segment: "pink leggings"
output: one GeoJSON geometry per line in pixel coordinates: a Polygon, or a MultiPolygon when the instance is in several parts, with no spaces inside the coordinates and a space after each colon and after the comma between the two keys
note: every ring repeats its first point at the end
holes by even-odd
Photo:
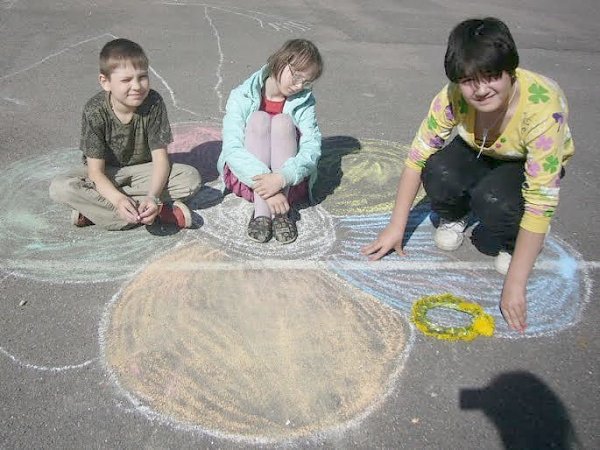
{"type": "MultiPolygon", "coordinates": [[[[251,115],[246,127],[245,136],[245,145],[246,149],[274,171],[280,169],[288,159],[295,156],[297,152],[297,131],[290,116],[286,114],[271,116],[267,113],[262,111],[256,111],[251,115]]],[[[225,180],[231,190],[237,195],[247,198],[251,194],[255,205],[255,217],[262,216],[272,217],[267,202],[258,195],[254,195],[246,185],[236,186],[234,185],[240,183],[226,166],[225,175],[225,180]]],[[[288,198],[288,202],[292,200],[289,194],[290,188],[286,188],[283,192],[288,198]]],[[[305,187],[300,185],[291,188],[305,187]]]]}

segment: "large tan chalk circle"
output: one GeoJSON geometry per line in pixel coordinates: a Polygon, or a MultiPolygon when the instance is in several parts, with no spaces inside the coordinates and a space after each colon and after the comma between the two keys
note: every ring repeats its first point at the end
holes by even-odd
{"type": "Polygon", "coordinates": [[[322,269],[303,266],[297,269],[278,270],[276,260],[261,268],[230,259],[224,252],[196,243],[180,248],[153,262],[133,280],[111,304],[102,338],[107,366],[121,387],[145,408],[181,426],[188,426],[221,436],[265,442],[286,440],[339,428],[360,420],[391,391],[402,367],[405,351],[407,326],[398,314],[369,295],[354,289],[322,269]]]}

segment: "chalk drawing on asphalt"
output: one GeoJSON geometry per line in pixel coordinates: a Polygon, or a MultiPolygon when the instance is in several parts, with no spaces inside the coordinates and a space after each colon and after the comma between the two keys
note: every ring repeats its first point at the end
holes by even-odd
{"type": "MultiPolygon", "coordinates": [[[[326,197],[322,202],[322,206],[335,216],[342,216],[388,212],[393,209],[396,193],[394,186],[397,184],[409,148],[392,142],[368,139],[359,141],[350,137],[325,138],[322,159],[319,163],[319,174],[315,188],[315,197],[319,199],[326,197]],[[333,189],[336,195],[329,195],[333,189]]],[[[418,193],[415,201],[420,201],[424,195],[422,188],[418,193]]]]}
{"type": "Polygon", "coordinates": [[[99,359],[97,358],[93,358],[88,360],[81,363],[69,365],[59,366],[38,365],[26,362],[21,358],[17,357],[7,350],[4,347],[0,346],[0,353],[9,358],[12,362],[21,367],[25,369],[29,369],[42,372],[53,373],[60,373],[73,370],[81,369],[88,366],[99,359]]]}
{"type": "MultiPolygon", "coordinates": [[[[385,304],[392,306],[401,314],[405,314],[405,304],[406,292],[424,295],[431,290],[431,276],[422,273],[422,268],[428,264],[437,263],[443,267],[441,272],[443,280],[449,281],[451,286],[456,286],[467,290],[477,281],[490,278],[488,267],[481,268],[481,263],[460,261],[453,257],[439,258],[432,253],[428,255],[427,245],[431,245],[431,236],[422,233],[429,224],[425,222],[415,225],[414,240],[407,248],[410,252],[411,245],[423,245],[417,251],[424,254],[424,259],[406,268],[387,270],[373,269],[377,267],[389,267],[389,260],[378,266],[374,265],[372,270],[362,264],[358,268],[352,265],[358,257],[358,247],[366,240],[373,237],[383,226],[388,217],[373,217],[368,215],[390,211],[392,204],[389,199],[381,200],[376,199],[356,202],[352,197],[352,193],[360,190],[362,183],[371,181],[362,177],[365,169],[374,170],[375,176],[379,173],[392,179],[400,174],[401,164],[394,169],[398,171],[389,175],[388,170],[400,161],[394,149],[386,156],[386,145],[399,149],[400,145],[379,141],[365,141],[364,147],[367,151],[363,155],[359,153],[340,156],[340,169],[345,172],[336,189],[327,196],[315,213],[318,216],[314,223],[332,224],[332,229],[336,230],[331,241],[342,245],[342,249],[333,250],[332,246],[322,250],[315,262],[318,270],[311,269],[306,262],[307,258],[300,254],[292,255],[293,259],[283,265],[289,264],[277,280],[282,283],[283,289],[289,296],[293,290],[296,279],[302,280],[307,292],[315,286],[324,291],[328,297],[335,294],[339,307],[332,312],[352,315],[355,298],[369,298],[369,306],[381,314],[399,320],[396,313],[389,312],[385,304]],[[383,162],[377,170],[365,166],[367,160],[362,158],[368,156],[370,148],[374,149],[371,157],[378,153],[377,160],[383,162]],[[334,272],[363,291],[361,292],[348,287],[345,282],[336,278],[334,272]],[[327,261],[331,271],[322,270],[322,261],[327,261]],[[383,304],[374,303],[370,295],[383,301],[383,304]],[[296,275],[298,267],[302,267],[304,275],[296,275]],[[447,270],[454,260],[456,265],[447,270]],[[399,278],[404,279],[404,284],[398,282],[399,278]],[[352,293],[352,299],[344,297],[352,293]],[[394,290],[396,285],[404,287],[394,290]]],[[[11,234],[9,238],[16,239],[20,229],[21,234],[30,233],[29,239],[18,243],[15,250],[7,257],[3,254],[0,260],[0,268],[7,273],[53,282],[76,282],[87,283],[112,279],[119,279],[135,277],[129,285],[110,302],[110,311],[125,310],[134,303],[134,299],[141,297],[140,291],[134,289],[140,278],[146,275],[146,271],[139,272],[141,265],[156,258],[164,262],[170,255],[188,251],[188,247],[178,247],[162,259],[158,256],[181,243],[181,236],[161,237],[159,241],[169,244],[155,248],[154,252],[140,255],[139,251],[128,250],[127,243],[135,247],[135,241],[138,237],[130,233],[123,233],[123,243],[113,243],[119,250],[118,254],[107,254],[97,262],[89,263],[89,252],[96,254],[100,242],[105,243],[105,234],[93,228],[77,230],[64,226],[65,217],[64,210],[53,210],[47,197],[47,184],[52,176],[60,170],[64,170],[64,162],[78,160],[79,152],[74,149],[62,149],[48,153],[51,163],[34,158],[18,162],[1,171],[0,186],[11,192],[23,192],[24,186],[12,183],[7,182],[4,175],[9,172],[13,176],[26,168],[35,172],[37,167],[42,173],[31,175],[25,191],[29,196],[17,205],[9,199],[0,201],[11,207],[15,214],[10,220],[4,222],[5,217],[0,216],[0,226],[7,224],[11,234]],[[72,251],[70,257],[80,258],[79,265],[74,271],[71,262],[64,263],[54,257],[60,254],[67,254],[72,251]],[[34,203],[33,212],[25,209],[22,205],[30,205],[32,193],[39,196],[34,203]],[[123,254],[123,247],[126,254],[134,255],[128,261],[115,259],[123,254]],[[41,205],[41,198],[47,205],[41,205]],[[62,167],[56,167],[57,161],[62,167]],[[87,266],[80,261],[86,261],[87,266]],[[82,242],[82,238],[88,241],[82,242]]],[[[379,396],[373,395],[374,402],[341,425],[327,422],[331,415],[323,414],[323,422],[315,414],[312,421],[294,422],[292,418],[286,418],[285,422],[276,422],[267,434],[257,434],[251,429],[240,430],[233,420],[229,422],[230,427],[212,428],[210,424],[205,428],[184,415],[194,414],[194,410],[184,411],[177,421],[172,422],[170,417],[149,407],[146,398],[140,398],[123,389],[122,394],[133,400],[136,410],[153,419],[164,420],[174,426],[189,430],[207,431],[217,435],[240,440],[256,440],[260,442],[279,441],[294,436],[319,433],[323,430],[341,430],[358,423],[391,391],[401,370],[404,359],[410,350],[412,335],[408,338],[401,333],[409,329],[402,322],[394,325],[399,352],[401,348],[400,342],[408,342],[394,361],[398,364],[388,377],[389,383],[379,383],[390,389],[380,389],[379,396]],[[292,432],[283,433],[290,427],[294,428],[292,432]],[[282,427],[282,423],[288,428],[282,427]]],[[[196,272],[188,267],[194,264],[184,264],[188,269],[182,270],[189,286],[197,287],[198,278],[206,277],[211,288],[216,292],[221,277],[229,275],[237,280],[239,285],[247,283],[247,277],[255,277],[256,290],[265,286],[273,278],[272,272],[277,270],[277,258],[282,247],[273,247],[274,253],[259,246],[248,249],[232,248],[234,244],[231,236],[221,240],[222,235],[215,224],[215,230],[202,235],[204,229],[197,232],[199,238],[189,245],[189,254],[200,251],[204,258],[223,257],[225,253],[232,256],[230,260],[215,262],[212,270],[208,270],[206,266],[202,266],[202,272],[196,272]],[[266,257],[268,258],[266,266],[258,269],[252,265],[266,257]],[[238,265],[225,264],[222,268],[225,275],[218,271],[219,265],[228,262],[238,265]],[[248,263],[249,269],[239,268],[246,260],[248,263]],[[212,246],[207,249],[205,240],[207,236],[212,246]],[[264,279],[265,273],[269,273],[269,277],[264,279]]],[[[563,287],[564,298],[556,303],[557,315],[563,312],[561,308],[567,308],[564,320],[554,321],[557,316],[542,317],[541,323],[534,321],[531,331],[532,335],[546,334],[572,326],[578,321],[583,307],[590,296],[591,282],[587,269],[597,265],[589,265],[582,261],[578,254],[565,243],[551,235],[545,253],[552,256],[547,260],[543,260],[540,269],[546,270],[551,274],[536,285],[535,292],[542,292],[542,288],[563,287]],[[571,295],[575,298],[569,310],[566,300],[571,295]],[[551,264],[550,259],[558,261],[558,264],[551,264]],[[556,278],[554,283],[547,281],[556,278]]],[[[207,201],[202,198],[193,200],[195,212],[205,216],[206,222],[215,223],[212,216],[221,217],[225,214],[223,200],[214,189],[210,191],[211,198],[207,201]]],[[[2,346],[0,352],[16,364],[29,369],[50,372],[58,372],[83,368],[94,362],[96,358],[80,363],[57,367],[27,363],[13,355],[2,346]]],[[[38,66],[76,47],[103,38],[109,39],[115,37],[111,34],[103,34],[74,44],[42,59],[21,70],[0,77],[2,81],[38,66]]],[[[281,27],[277,21],[268,21],[265,15],[252,16],[232,9],[233,14],[245,15],[259,23],[261,27],[269,27],[276,30],[296,31],[293,27],[281,27]]],[[[189,134],[205,135],[209,137],[212,147],[206,146],[197,153],[219,148],[214,130],[195,130],[193,124],[184,130],[189,134]]],[[[243,216],[248,205],[230,196],[224,200],[236,204],[228,213],[238,218],[243,216]]],[[[168,90],[175,108],[197,115],[196,112],[179,107],[174,91],[154,69],[152,71],[168,90]]],[[[296,314],[306,309],[332,306],[327,304],[322,305],[311,303],[312,298],[306,300],[303,296],[295,305],[299,308],[296,314]]],[[[169,393],[177,392],[187,382],[181,378],[173,377],[170,385],[164,385],[169,393]]],[[[468,299],[480,301],[488,310],[492,307],[490,303],[484,303],[491,298],[499,299],[495,292],[489,298],[473,299],[473,295],[465,294],[468,299]]],[[[109,329],[111,315],[107,311],[101,323],[101,331],[109,329]]],[[[165,342],[166,353],[156,356],[157,360],[168,361],[170,355],[167,351],[172,342],[165,342]]],[[[169,150],[173,155],[180,154],[184,158],[186,153],[191,154],[185,146],[180,149],[169,150]]],[[[155,298],[154,308],[168,308],[163,298],[155,298]]],[[[335,346],[334,337],[326,335],[323,339],[323,345],[335,346]]],[[[125,366],[125,372],[130,369],[133,374],[131,384],[135,382],[136,371],[140,366],[125,366]]],[[[489,281],[490,293],[502,283],[498,277],[497,284],[489,281]]],[[[180,301],[185,301],[196,289],[184,292],[180,301]]],[[[274,292],[268,292],[267,296],[274,302],[279,301],[274,292]]],[[[505,330],[500,330],[499,337],[521,337],[506,334],[505,330]]],[[[140,230],[140,240],[149,238],[145,231],[140,230]]],[[[381,340],[386,336],[384,327],[378,331],[381,340]]],[[[234,418],[239,409],[232,408],[228,411],[234,418]]],[[[370,321],[366,320],[362,323],[363,328],[371,325],[370,321]]],[[[256,349],[241,347],[247,354],[256,349]]],[[[101,342],[102,353],[109,347],[101,342]]],[[[386,193],[389,188],[389,184],[384,192],[383,186],[378,194],[386,193]]],[[[116,352],[111,361],[120,361],[116,352]]],[[[246,294],[246,290],[237,295],[242,299],[246,294]]],[[[225,394],[217,399],[223,401],[228,399],[225,394]]],[[[275,344],[277,341],[269,340],[265,338],[264,342],[275,344]]],[[[255,426],[261,421],[250,422],[250,427],[255,426]]],[[[370,318],[378,319],[377,314],[371,313],[370,318]]],[[[394,183],[387,183],[393,185],[389,193],[393,195],[394,183]]],[[[293,406],[310,405],[310,402],[293,406]]],[[[205,301],[205,307],[210,306],[210,302],[205,301]]],[[[308,408],[304,410],[314,412],[315,409],[308,408]]],[[[170,373],[165,369],[161,375],[170,373]]],[[[384,344],[390,345],[395,343],[391,341],[384,344]]],[[[111,329],[116,335],[120,332],[111,329]]],[[[4,97],[12,100],[14,96],[4,97]]],[[[145,335],[146,340],[153,337],[145,335]]],[[[113,367],[122,367],[115,363],[113,367]]],[[[117,378],[113,370],[112,377],[117,378]]],[[[311,212],[306,212],[308,219],[311,212]]],[[[360,409],[354,405],[356,412],[360,409]]],[[[457,320],[451,317],[446,320],[457,320]]],[[[205,332],[210,331],[207,325],[205,332]]],[[[236,232],[236,240],[240,235],[236,232]]],[[[334,331],[339,328],[331,327],[334,331]]],[[[224,302],[223,307],[229,304],[224,302]]],[[[138,321],[143,319],[137,316],[138,321]]],[[[217,320],[214,325],[219,325],[217,320]]]]}
{"type": "Polygon", "coordinates": [[[220,114],[225,112],[223,105],[224,101],[224,96],[222,91],[223,79],[223,65],[225,58],[223,47],[221,34],[213,17],[213,12],[236,15],[254,21],[262,28],[268,28],[277,31],[286,31],[290,33],[308,31],[311,27],[307,24],[302,22],[290,20],[277,16],[256,11],[246,10],[237,7],[212,5],[200,2],[186,1],[182,2],[164,2],[162,3],[169,6],[186,7],[201,7],[204,11],[204,19],[208,24],[215,39],[218,60],[216,66],[215,74],[216,82],[213,89],[217,98],[217,107],[220,114]]]}
{"type": "Polygon", "coordinates": [[[181,240],[180,233],[153,239],[153,246],[147,245],[150,235],[143,227],[125,232],[109,233],[95,226],[77,229],[69,224],[70,209],[50,200],[48,190],[51,179],[81,161],[81,152],[76,149],[61,149],[43,153],[39,156],[23,159],[0,170],[0,189],[11,194],[0,197],[0,226],[3,231],[3,250],[0,256],[0,269],[7,273],[36,280],[60,283],[65,282],[98,282],[127,278],[137,271],[146,261],[171,248],[181,240]]]}
{"type": "Polygon", "coordinates": [[[391,308],[323,270],[245,270],[242,263],[234,270],[195,271],[188,268],[200,263],[226,263],[232,259],[223,251],[196,242],[172,251],[148,265],[107,306],[99,332],[103,359],[121,394],[132,402],[132,407],[150,418],[184,429],[198,431],[243,442],[267,443],[338,432],[357,425],[378,407],[399,383],[398,379],[412,342],[412,330],[401,316],[391,308]]]}
{"type": "MultiPolygon", "coordinates": [[[[151,237],[143,227],[120,233],[107,233],[97,227],[76,228],[69,225],[69,207],[52,202],[48,196],[48,187],[53,177],[81,163],[81,152],[77,149],[58,149],[30,158],[23,159],[0,170],[0,189],[13,194],[0,198],[0,226],[4,231],[3,251],[0,255],[0,269],[8,273],[41,281],[60,282],[99,282],[129,277],[153,257],[171,248],[183,239],[187,231],[169,236],[151,237]],[[153,245],[147,246],[148,239],[152,239],[153,245]]],[[[175,160],[191,164],[198,168],[205,180],[216,178],[216,158],[220,149],[220,131],[215,127],[183,124],[173,126],[174,142],[169,148],[175,160]]],[[[218,190],[204,189],[201,193],[202,200],[196,201],[199,206],[218,190]]]]}
{"type": "Polygon", "coordinates": [[[230,6],[219,6],[200,2],[188,1],[178,1],[176,2],[163,2],[164,5],[182,7],[186,6],[199,7],[205,8],[205,10],[216,11],[240,16],[256,22],[261,28],[265,28],[269,27],[275,31],[300,32],[304,32],[311,29],[311,24],[302,21],[292,20],[279,16],[252,10],[246,10],[238,7],[230,6]]]}
{"type": "MultiPolygon", "coordinates": [[[[332,264],[333,270],[353,285],[408,314],[414,301],[423,296],[447,292],[481,304],[496,320],[497,328],[495,336],[507,338],[520,338],[519,334],[509,331],[498,307],[504,278],[493,270],[493,257],[476,253],[476,260],[468,261],[460,260],[455,254],[436,249],[432,238],[434,229],[428,217],[429,210],[425,206],[416,209],[409,220],[408,227],[413,231],[405,246],[408,256],[388,255],[382,262],[393,263],[397,261],[404,263],[395,270],[380,270],[360,267],[354,268],[347,262],[363,258],[359,253],[359,249],[374,239],[379,231],[389,222],[389,214],[341,217],[338,227],[347,237],[342,243],[338,256],[341,265],[332,264]]],[[[553,333],[570,327],[579,321],[584,307],[590,297],[592,283],[589,274],[590,265],[586,263],[578,252],[558,237],[551,233],[546,240],[545,248],[540,255],[528,284],[528,328],[525,336],[535,336],[553,333]]],[[[457,313],[448,312],[448,320],[456,320],[457,313]]]]}
{"type": "Polygon", "coordinates": [[[116,37],[109,33],[104,33],[102,34],[85,39],[70,45],[55,52],[23,68],[5,75],[0,76],[0,81],[4,81],[4,80],[23,73],[40,65],[45,63],[49,60],[59,56],[67,52],[85,44],[102,39],[103,38],[107,40],[116,37]]]}

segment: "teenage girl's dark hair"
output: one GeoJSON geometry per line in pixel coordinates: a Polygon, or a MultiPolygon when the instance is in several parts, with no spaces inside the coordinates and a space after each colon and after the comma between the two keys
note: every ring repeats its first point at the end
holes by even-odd
{"type": "Polygon", "coordinates": [[[315,72],[311,81],[318,79],[322,73],[323,69],[323,62],[320,53],[315,44],[308,40],[304,39],[293,39],[285,42],[282,47],[269,57],[267,61],[267,68],[266,72],[267,76],[273,74],[278,78],[287,65],[291,65],[294,70],[301,71],[305,70],[311,67],[315,67],[315,72]]]}
{"type": "Polygon", "coordinates": [[[117,38],[105,44],[100,53],[99,60],[100,72],[109,79],[111,74],[116,68],[129,62],[136,68],[147,69],[149,64],[147,56],[139,44],[124,38],[117,38]]]}
{"type": "Polygon", "coordinates": [[[500,20],[492,17],[480,19],[468,19],[458,24],[451,32],[449,36],[444,62],[445,71],[449,81],[456,82],[462,79],[496,76],[506,70],[513,78],[519,63],[519,57],[514,40],[506,24],[500,20]]]}

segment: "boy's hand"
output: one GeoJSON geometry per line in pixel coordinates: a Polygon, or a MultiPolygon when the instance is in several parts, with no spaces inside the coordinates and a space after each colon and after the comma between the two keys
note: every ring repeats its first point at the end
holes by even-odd
{"type": "Polygon", "coordinates": [[[137,207],[137,202],[130,197],[126,196],[121,196],[115,205],[117,212],[122,219],[131,224],[135,224],[140,223],[139,215],[137,207]]]}
{"type": "Polygon", "coordinates": [[[139,222],[145,225],[149,225],[153,223],[156,217],[160,211],[160,207],[156,202],[153,197],[145,197],[140,203],[137,209],[139,222]]]}
{"type": "Polygon", "coordinates": [[[385,256],[393,248],[399,255],[404,256],[405,254],[402,247],[403,237],[403,231],[398,229],[398,227],[389,224],[378,236],[373,242],[361,248],[361,254],[369,257],[369,260],[378,260],[385,256]]]}
{"type": "Polygon", "coordinates": [[[286,196],[282,193],[278,193],[266,199],[268,205],[272,214],[287,214],[290,208],[286,196]]]}
{"type": "Polygon", "coordinates": [[[505,284],[502,291],[500,305],[500,309],[503,316],[510,328],[521,333],[524,333],[527,326],[526,321],[527,317],[526,294],[524,288],[515,288],[509,284],[505,284]]]}
{"type": "Polygon", "coordinates": [[[266,200],[281,191],[285,185],[285,181],[282,175],[277,173],[268,173],[255,176],[252,179],[255,181],[253,189],[260,197],[266,200]]]}

